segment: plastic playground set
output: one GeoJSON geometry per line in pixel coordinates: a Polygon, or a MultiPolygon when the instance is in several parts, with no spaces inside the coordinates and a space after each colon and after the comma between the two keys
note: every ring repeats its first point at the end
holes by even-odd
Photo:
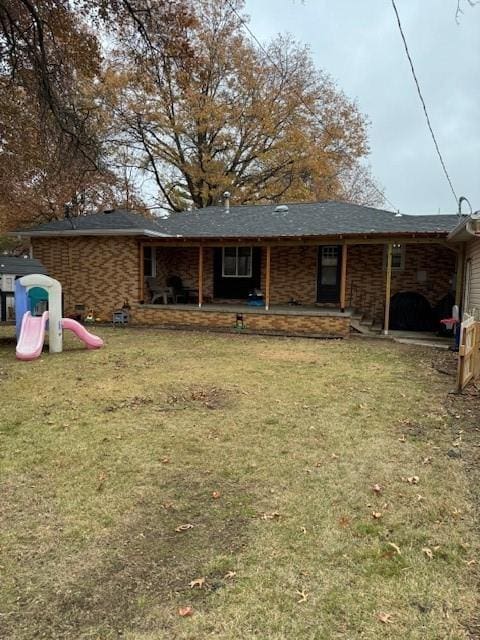
{"type": "Polygon", "coordinates": [[[71,331],[90,349],[96,349],[103,346],[103,340],[86,330],[84,326],[75,320],[62,317],[62,287],[58,281],[43,274],[30,274],[17,279],[15,283],[15,309],[17,342],[16,353],[17,359],[27,361],[36,359],[41,355],[47,330],[48,331],[49,353],[60,353],[63,349],[63,330],[71,331]]]}

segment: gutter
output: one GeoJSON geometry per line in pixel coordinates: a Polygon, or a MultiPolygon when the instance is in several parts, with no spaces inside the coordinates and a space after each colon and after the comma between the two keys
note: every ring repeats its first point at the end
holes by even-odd
{"type": "Polygon", "coordinates": [[[466,225],[466,229],[472,236],[476,237],[480,237],[480,218],[473,218],[472,216],[472,218],[468,220],[466,225]]]}
{"type": "Polygon", "coordinates": [[[448,235],[447,240],[452,241],[466,241],[471,240],[472,237],[480,237],[480,212],[475,212],[465,219],[448,235]]]}
{"type": "Polygon", "coordinates": [[[363,232],[356,234],[347,233],[316,235],[318,234],[296,235],[268,235],[263,236],[255,235],[230,236],[188,235],[165,235],[164,239],[176,242],[250,242],[254,241],[259,242],[290,241],[306,241],[317,240],[321,242],[327,241],[346,240],[379,240],[391,238],[398,239],[446,239],[448,231],[425,231],[423,232],[390,232],[386,233],[378,232],[363,232]]]}
{"type": "Polygon", "coordinates": [[[175,242],[226,242],[271,241],[302,241],[309,240],[327,241],[344,240],[379,240],[391,238],[395,239],[410,238],[418,240],[422,238],[441,239],[447,237],[448,231],[422,231],[410,232],[406,231],[394,232],[378,232],[374,231],[368,232],[329,234],[319,235],[315,234],[293,235],[280,235],[260,236],[256,235],[246,236],[221,236],[168,234],[144,229],[124,229],[120,230],[104,229],[97,230],[93,229],[69,229],[56,231],[13,231],[5,234],[10,237],[31,238],[64,237],[93,236],[108,236],[112,237],[125,236],[141,236],[175,242]]]}

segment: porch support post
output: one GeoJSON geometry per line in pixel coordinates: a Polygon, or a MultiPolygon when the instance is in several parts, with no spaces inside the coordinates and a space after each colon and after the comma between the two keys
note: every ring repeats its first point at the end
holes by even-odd
{"type": "Polygon", "coordinates": [[[459,309],[462,304],[463,292],[463,273],[465,258],[465,246],[463,243],[459,252],[458,250],[457,257],[456,280],[455,300],[455,304],[459,306],[459,309]]]}
{"type": "Polygon", "coordinates": [[[388,335],[389,329],[390,302],[391,292],[391,285],[392,263],[393,244],[389,241],[388,246],[387,254],[386,277],[385,307],[384,326],[384,335],[388,335]]]}
{"type": "Polygon", "coordinates": [[[139,300],[144,302],[145,291],[144,262],[144,244],[142,241],[139,246],[139,300]]]}
{"type": "Polygon", "coordinates": [[[340,306],[341,312],[345,312],[346,302],[346,286],[347,264],[347,254],[348,246],[344,241],[342,248],[341,276],[340,295],[340,306]]]}
{"type": "Polygon", "coordinates": [[[203,261],[203,247],[201,244],[199,247],[198,277],[198,305],[200,309],[202,307],[203,299],[203,270],[204,266],[203,261]]]}
{"type": "Polygon", "coordinates": [[[270,289],[271,267],[271,246],[267,244],[266,251],[266,263],[265,286],[265,309],[269,311],[270,301],[270,289]]]}

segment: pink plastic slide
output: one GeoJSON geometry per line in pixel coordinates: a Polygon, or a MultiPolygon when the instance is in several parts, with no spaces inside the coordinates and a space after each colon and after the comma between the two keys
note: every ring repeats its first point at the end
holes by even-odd
{"type": "Polygon", "coordinates": [[[72,319],[66,318],[62,318],[62,327],[73,332],[80,340],[84,342],[89,349],[94,349],[102,347],[104,344],[103,340],[99,337],[92,334],[85,329],[85,327],[78,322],[72,319]]]}
{"type": "MultiPolygon", "coordinates": [[[[19,339],[17,344],[16,353],[17,359],[26,361],[35,359],[40,356],[43,347],[46,327],[48,319],[48,311],[44,312],[41,317],[36,317],[32,316],[30,310],[23,315],[19,339]]],[[[62,327],[73,332],[89,349],[93,349],[102,347],[104,343],[101,338],[90,333],[79,323],[72,319],[66,318],[62,318],[62,327]]]]}
{"type": "Polygon", "coordinates": [[[32,360],[38,358],[42,351],[44,340],[46,326],[48,319],[48,311],[44,312],[41,317],[36,317],[32,316],[29,310],[23,315],[20,334],[16,349],[16,357],[21,360],[32,360]]]}

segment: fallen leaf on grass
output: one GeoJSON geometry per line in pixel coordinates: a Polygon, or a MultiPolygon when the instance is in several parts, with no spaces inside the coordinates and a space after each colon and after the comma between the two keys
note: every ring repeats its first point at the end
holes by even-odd
{"type": "Polygon", "coordinates": [[[380,622],[384,624],[388,624],[393,623],[392,617],[392,613],[381,612],[377,614],[377,618],[380,622]]]}
{"type": "Polygon", "coordinates": [[[183,532],[193,528],[195,527],[192,524],[188,523],[180,525],[174,530],[177,532],[183,532]]]}
{"type": "Polygon", "coordinates": [[[224,579],[228,580],[229,579],[233,579],[237,575],[235,571],[231,571],[231,570],[224,575],[224,579]]]}
{"type": "Polygon", "coordinates": [[[169,464],[170,462],[170,458],[168,457],[163,457],[161,460],[162,463],[165,464],[169,464]]]}
{"type": "Polygon", "coordinates": [[[197,587],[201,589],[202,588],[204,587],[206,582],[206,578],[205,577],[201,577],[191,581],[188,586],[192,589],[197,587]]]}
{"type": "Polygon", "coordinates": [[[410,484],[414,484],[415,485],[419,483],[419,477],[417,476],[409,476],[411,477],[403,478],[401,479],[404,481],[405,481],[410,484]]]}
{"type": "Polygon", "coordinates": [[[265,513],[262,515],[262,519],[265,520],[271,520],[275,519],[280,518],[280,513],[276,512],[273,512],[269,513],[265,513]]]}
{"type": "Polygon", "coordinates": [[[307,601],[309,594],[304,590],[300,590],[302,591],[297,590],[296,593],[301,598],[296,602],[299,603],[299,604],[307,601]]]}
{"type": "Polygon", "coordinates": [[[374,484],[372,487],[372,491],[375,493],[381,493],[382,489],[381,485],[377,484],[374,484]]]}
{"type": "Polygon", "coordinates": [[[221,493],[218,491],[213,491],[212,494],[212,498],[215,499],[219,499],[221,497],[221,493]]]}
{"type": "Polygon", "coordinates": [[[432,462],[432,458],[430,457],[425,457],[422,462],[423,465],[430,464],[432,462]]]}
{"type": "Polygon", "coordinates": [[[430,560],[434,558],[433,553],[431,549],[426,547],[424,548],[422,548],[423,553],[425,553],[425,554],[430,560]]]}
{"type": "Polygon", "coordinates": [[[374,512],[376,511],[372,512],[372,517],[375,519],[380,519],[382,517],[382,513],[380,512],[374,512]]]}
{"type": "Polygon", "coordinates": [[[398,555],[401,555],[401,551],[399,547],[395,543],[391,542],[388,542],[388,545],[394,549],[398,555]]]}
{"type": "Polygon", "coordinates": [[[406,442],[406,438],[405,435],[402,435],[399,439],[398,437],[398,441],[404,443],[406,442]]]}
{"type": "Polygon", "coordinates": [[[98,480],[97,491],[99,492],[103,490],[105,481],[106,481],[107,476],[105,472],[101,472],[98,476],[98,480]]]}
{"type": "Polygon", "coordinates": [[[184,607],[180,607],[178,610],[178,612],[179,616],[184,617],[188,617],[193,615],[193,609],[191,606],[188,606],[184,607]]]}

